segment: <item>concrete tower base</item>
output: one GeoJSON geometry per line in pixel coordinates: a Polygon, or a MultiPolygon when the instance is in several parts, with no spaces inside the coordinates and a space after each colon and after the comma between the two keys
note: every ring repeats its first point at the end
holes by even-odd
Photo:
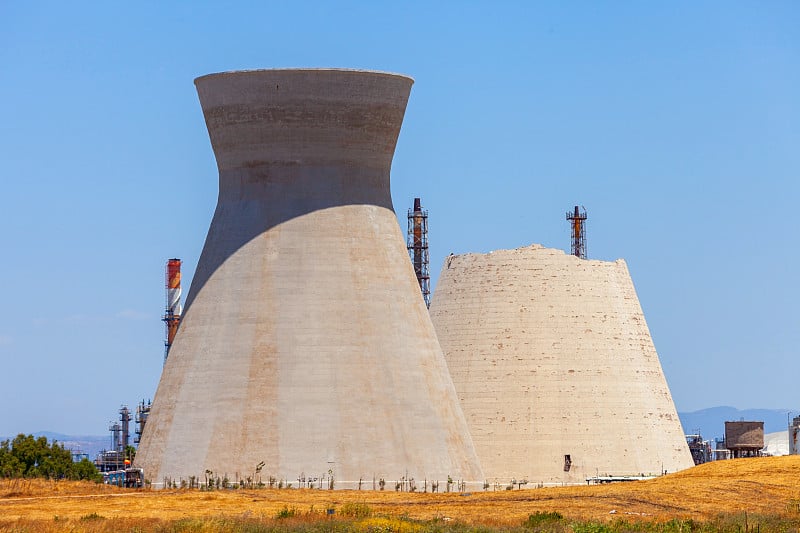
{"type": "Polygon", "coordinates": [[[429,310],[467,419],[484,472],[491,481],[527,480],[531,484],[585,483],[587,478],[603,475],[656,475],[693,466],[683,432],[625,262],[584,261],[561,251],[534,245],[524,248],[447,257],[429,310]]]}

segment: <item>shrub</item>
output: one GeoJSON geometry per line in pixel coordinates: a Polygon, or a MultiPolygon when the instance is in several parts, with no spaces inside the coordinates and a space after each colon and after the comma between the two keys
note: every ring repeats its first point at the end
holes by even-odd
{"type": "Polygon", "coordinates": [[[372,509],[366,503],[346,503],[339,509],[339,514],[344,517],[363,518],[367,518],[372,516],[372,509]]]}
{"type": "Polygon", "coordinates": [[[564,516],[557,512],[537,512],[530,515],[523,524],[527,528],[532,528],[539,527],[545,524],[550,524],[554,522],[558,522],[563,521],[564,516]]]}
{"type": "Polygon", "coordinates": [[[575,533],[613,533],[617,531],[626,531],[626,529],[621,528],[622,524],[618,524],[614,527],[600,523],[594,522],[587,522],[585,523],[575,523],[571,525],[572,531],[575,533]]]}
{"type": "Polygon", "coordinates": [[[576,530],[570,528],[568,523],[560,513],[556,512],[536,512],[528,517],[522,524],[525,529],[534,532],[572,532],[576,530]]]}
{"type": "Polygon", "coordinates": [[[298,510],[294,507],[290,508],[285,505],[275,516],[276,519],[283,519],[290,518],[294,517],[298,515],[298,510]]]}

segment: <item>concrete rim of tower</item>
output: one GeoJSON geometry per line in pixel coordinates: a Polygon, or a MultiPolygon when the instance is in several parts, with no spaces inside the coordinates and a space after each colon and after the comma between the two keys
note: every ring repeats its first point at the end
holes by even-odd
{"type": "Polygon", "coordinates": [[[208,78],[223,76],[230,76],[245,75],[255,73],[308,72],[322,72],[326,71],[363,74],[370,74],[380,76],[405,78],[414,83],[415,79],[409,75],[388,71],[368,69],[341,68],[335,67],[290,67],[288,68],[254,69],[245,69],[224,71],[202,75],[194,79],[195,84],[199,81],[208,78]]]}

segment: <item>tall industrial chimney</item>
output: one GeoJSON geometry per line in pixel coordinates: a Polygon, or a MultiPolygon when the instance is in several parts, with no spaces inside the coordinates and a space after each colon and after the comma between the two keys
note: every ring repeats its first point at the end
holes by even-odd
{"type": "Polygon", "coordinates": [[[171,347],[174,341],[182,315],[181,296],[181,259],[173,258],[167,261],[166,270],[166,310],[163,319],[166,326],[166,335],[164,361],[166,362],[171,347]]]}
{"type": "Polygon", "coordinates": [[[312,477],[335,477],[337,488],[357,485],[359,479],[483,479],[458,399],[406,250],[390,196],[390,167],[412,82],[408,77],[378,72],[325,69],[296,69],[221,73],[200,77],[195,82],[219,169],[219,193],[217,206],[186,302],[179,334],[171,348],[135,460],[156,487],[166,478],[204,477],[205,470],[241,480],[264,462],[262,474],[290,481],[312,477]]]}
{"type": "Polygon", "coordinates": [[[119,411],[121,424],[121,432],[120,447],[123,453],[129,444],[130,440],[130,425],[131,417],[130,412],[127,406],[122,406],[119,411]]]}

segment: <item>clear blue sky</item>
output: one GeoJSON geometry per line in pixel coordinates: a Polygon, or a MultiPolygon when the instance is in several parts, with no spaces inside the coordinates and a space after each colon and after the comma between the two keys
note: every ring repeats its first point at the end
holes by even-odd
{"type": "Polygon", "coordinates": [[[564,212],[579,203],[588,209],[588,252],[595,259],[626,258],[679,411],[722,405],[800,409],[796,376],[800,375],[797,267],[800,263],[798,209],[800,166],[800,2],[763,2],[273,2],[214,3],[192,2],[0,2],[0,159],[2,178],[0,221],[0,357],[2,361],[0,435],[49,430],[75,434],[104,434],[118,407],[152,397],[160,375],[163,349],[164,261],[171,256],[185,259],[184,279],[191,279],[216,201],[216,167],[192,81],[196,76],[231,69],[316,66],[379,69],[413,75],[414,85],[393,166],[392,194],[405,231],[405,212],[416,195],[429,210],[434,281],[446,254],[517,247],[535,242],[562,249],[570,245],[564,212]]]}

